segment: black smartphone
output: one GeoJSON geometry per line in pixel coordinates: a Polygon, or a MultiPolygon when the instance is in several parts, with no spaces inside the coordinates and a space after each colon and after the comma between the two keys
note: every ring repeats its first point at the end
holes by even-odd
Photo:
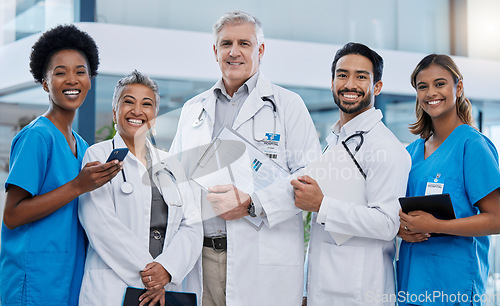
{"type": "Polygon", "coordinates": [[[123,161],[127,154],[129,150],[128,148],[115,148],[110,154],[106,162],[106,163],[116,159],[116,160],[120,161],[123,161]]]}

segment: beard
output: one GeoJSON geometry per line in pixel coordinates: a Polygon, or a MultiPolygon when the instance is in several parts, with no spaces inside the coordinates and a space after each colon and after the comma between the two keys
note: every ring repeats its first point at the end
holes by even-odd
{"type": "Polygon", "coordinates": [[[337,93],[333,92],[333,98],[336,104],[342,112],[349,114],[351,114],[359,112],[364,109],[370,106],[371,102],[371,93],[367,93],[366,96],[363,91],[355,91],[363,96],[363,99],[356,104],[351,104],[343,105],[341,100],[338,96],[343,92],[353,92],[353,90],[339,90],[337,93]]]}

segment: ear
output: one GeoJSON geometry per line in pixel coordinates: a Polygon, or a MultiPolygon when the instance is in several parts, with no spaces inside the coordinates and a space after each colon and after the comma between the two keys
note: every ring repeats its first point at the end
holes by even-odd
{"type": "Polygon", "coordinates": [[[218,56],[217,51],[218,53],[217,48],[215,44],[213,46],[213,50],[216,61],[218,62],[218,56]]]}
{"type": "Polygon", "coordinates": [[[259,61],[261,60],[264,54],[265,48],[265,46],[263,42],[259,47],[259,51],[258,49],[259,55],[259,61]]]}
{"type": "Polygon", "coordinates": [[[113,108],[113,123],[117,124],[115,123],[117,123],[116,116],[116,112],[113,108]]]}
{"type": "Polygon", "coordinates": [[[48,84],[47,83],[44,77],[42,80],[42,86],[44,90],[44,91],[49,92],[48,84]]]}
{"type": "Polygon", "coordinates": [[[456,86],[456,96],[457,98],[461,96],[463,93],[464,88],[463,85],[463,81],[461,80],[459,80],[456,86]]]}
{"type": "Polygon", "coordinates": [[[375,96],[380,94],[380,93],[382,89],[383,83],[381,80],[376,83],[375,82],[374,89],[374,94],[375,96]]]}
{"type": "Polygon", "coordinates": [[[331,90],[333,93],[334,89],[334,80],[332,77],[331,84],[331,90]]]}

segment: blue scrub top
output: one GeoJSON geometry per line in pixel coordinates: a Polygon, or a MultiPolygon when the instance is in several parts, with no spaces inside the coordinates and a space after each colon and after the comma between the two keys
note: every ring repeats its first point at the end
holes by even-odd
{"type": "MultiPolygon", "coordinates": [[[[397,266],[398,293],[399,305],[472,305],[482,305],[474,300],[484,294],[489,268],[488,260],[489,236],[478,237],[444,236],[429,238],[426,242],[412,243],[402,241],[397,266]],[[425,298],[435,293],[442,296],[437,299],[425,298]]],[[[457,219],[469,217],[480,213],[476,203],[491,192],[500,187],[500,175],[497,150],[489,139],[468,125],[462,125],[457,127],[439,147],[428,158],[424,160],[424,139],[419,139],[406,147],[412,158],[412,166],[408,181],[407,196],[420,196],[425,194],[427,182],[432,182],[437,175],[444,184],[443,193],[450,194],[457,219]]]]}
{"type": "MultiPolygon", "coordinates": [[[[83,273],[86,238],[77,216],[77,198],[48,216],[10,231],[2,222],[0,261],[0,302],[2,306],[19,305],[78,305],[78,299],[83,273]]],[[[43,194],[57,188],[75,178],[80,171],[83,157],[88,145],[77,133],[73,132],[77,146],[77,157],[74,156],[64,136],[49,119],[39,116],[17,134],[12,142],[10,158],[10,171],[5,186],[10,184],[19,186],[35,196],[43,194]]]]}

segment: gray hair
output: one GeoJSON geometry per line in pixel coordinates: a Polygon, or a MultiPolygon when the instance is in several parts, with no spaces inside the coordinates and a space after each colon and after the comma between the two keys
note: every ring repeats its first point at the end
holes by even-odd
{"type": "Polygon", "coordinates": [[[123,78],[118,81],[114,91],[112,103],[112,109],[116,112],[118,108],[118,101],[124,89],[127,85],[140,84],[148,87],[153,91],[155,96],[156,112],[158,115],[160,102],[159,87],[156,82],[152,80],[149,76],[136,70],[134,70],[131,74],[123,78]]]}
{"type": "Polygon", "coordinates": [[[257,18],[250,15],[244,12],[240,11],[233,11],[224,14],[213,26],[214,44],[217,47],[218,40],[218,36],[223,27],[228,24],[237,24],[250,23],[254,25],[256,38],[259,46],[264,42],[264,35],[261,22],[257,18]]]}

